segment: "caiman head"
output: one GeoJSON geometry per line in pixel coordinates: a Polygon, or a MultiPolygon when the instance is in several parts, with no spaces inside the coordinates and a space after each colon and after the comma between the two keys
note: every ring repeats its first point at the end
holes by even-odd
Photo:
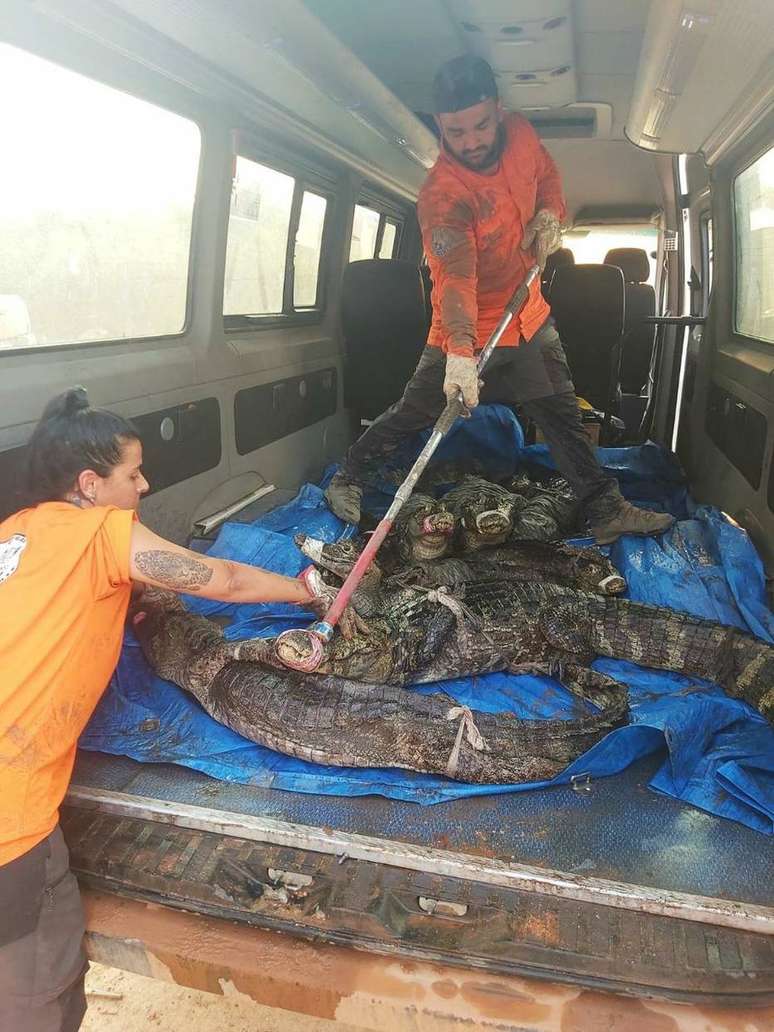
{"type": "Polygon", "coordinates": [[[494,547],[505,542],[513,530],[515,513],[524,503],[524,499],[513,495],[504,488],[477,477],[465,477],[459,486],[447,494],[444,499],[453,513],[457,516],[463,552],[474,552],[483,548],[494,547]]]}
{"type": "MultiPolygon", "coordinates": [[[[304,555],[310,559],[318,569],[322,571],[325,581],[338,587],[346,580],[362,550],[363,539],[351,539],[328,543],[304,534],[296,534],[294,540],[296,545],[304,555]]],[[[379,591],[383,578],[383,572],[375,558],[369,566],[355,592],[352,602],[357,613],[366,618],[374,615],[378,606],[379,591]]]]}
{"type": "Polygon", "coordinates": [[[389,683],[395,674],[395,656],[386,629],[372,625],[369,635],[358,634],[347,640],[337,633],[328,643],[316,642],[307,629],[289,631],[275,639],[264,639],[273,644],[273,656],[266,660],[276,667],[303,671],[318,648],[322,648],[322,660],[314,664],[314,674],[335,675],[343,678],[371,683],[389,683]]]}
{"type": "Polygon", "coordinates": [[[417,494],[411,497],[406,503],[396,519],[392,534],[400,557],[405,561],[426,561],[444,557],[450,552],[456,525],[456,519],[444,502],[436,500],[426,495],[417,494]]]}
{"type": "Polygon", "coordinates": [[[572,564],[575,576],[574,582],[580,589],[594,593],[609,595],[617,595],[625,591],[627,586],[624,578],[610,560],[595,548],[573,549],[572,564]]]}

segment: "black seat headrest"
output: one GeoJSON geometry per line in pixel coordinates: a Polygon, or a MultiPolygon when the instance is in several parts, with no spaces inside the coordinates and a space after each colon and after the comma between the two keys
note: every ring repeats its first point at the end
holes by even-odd
{"type": "Polygon", "coordinates": [[[560,248],[548,256],[546,262],[546,271],[569,265],[575,265],[575,257],[573,251],[568,248],[560,248]]]}
{"type": "Polygon", "coordinates": [[[346,336],[354,336],[379,330],[392,333],[425,334],[428,322],[424,286],[420,271],[416,264],[398,259],[367,259],[349,263],[345,268],[342,286],[342,326],[346,336]]]}
{"type": "Polygon", "coordinates": [[[650,266],[647,253],[644,249],[621,247],[610,249],[607,253],[604,260],[604,264],[618,267],[622,270],[626,283],[643,283],[647,281],[650,275],[650,266]]]}
{"type": "Polygon", "coordinates": [[[607,340],[622,336],[624,327],[625,299],[625,286],[623,272],[619,267],[603,264],[564,265],[555,271],[551,285],[551,309],[561,336],[596,335],[607,340]]]}

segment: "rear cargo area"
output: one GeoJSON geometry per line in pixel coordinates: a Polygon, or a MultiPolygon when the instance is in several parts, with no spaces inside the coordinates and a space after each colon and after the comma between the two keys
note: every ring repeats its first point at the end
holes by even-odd
{"type": "MultiPolygon", "coordinates": [[[[138,675],[139,649],[128,641],[120,672],[84,738],[63,822],[75,869],[85,884],[138,898],[370,950],[430,957],[507,973],[525,973],[621,991],[720,1002],[769,1002],[774,989],[771,889],[774,873],[766,749],[772,730],[758,715],[710,685],[605,660],[631,686],[633,723],[611,734],[549,786],[468,786],[411,772],[323,768],[261,749],[218,727],[193,701],[157,704],[165,684],[138,675]]],[[[629,580],[629,594],[768,633],[762,570],[745,534],[722,517],[695,509],[675,468],[643,449],[607,449],[601,453],[630,496],[649,495],[682,516],[667,543],[631,540],[612,554],[629,580]]],[[[267,500],[219,533],[216,552],[246,538],[258,549],[287,540],[305,519],[332,534],[313,488],[306,487],[299,498],[273,508],[267,500]]],[[[532,705],[531,716],[543,715],[534,677],[488,674],[456,687],[473,706],[532,705]]],[[[226,634],[273,633],[284,614],[250,606],[251,612],[232,619],[226,634]]],[[[525,449],[520,462],[546,461],[544,449],[525,449]]],[[[498,434],[509,419],[499,412],[495,421],[498,434]]],[[[562,708],[553,688],[550,706],[562,708]]]]}

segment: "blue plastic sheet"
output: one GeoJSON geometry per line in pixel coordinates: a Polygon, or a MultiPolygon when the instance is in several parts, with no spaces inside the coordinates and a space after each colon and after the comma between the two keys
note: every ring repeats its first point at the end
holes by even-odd
{"type": "MultiPolygon", "coordinates": [[[[630,686],[632,723],[608,735],[554,780],[558,784],[582,773],[597,777],[615,774],[639,757],[665,747],[666,760],[651,782],[652,789],[769,834],[774,833],[774,730],[750,707],[729,698],[716,686],[683,676],[650,671],[622,661],[600,660],[594,666],[630,686]]],[[[143,761],[180,763],[222,779],[305,792],[348,796],[374,794],[428,804],[468,795],[527,790],[540,785],[473,786],[404,771],[329,767],[290,758],[249,742],[210,718],[186,692],[154,676],[129,632],[115,676],[81,740],[81,746],[143,761]]],[[[612,557],[627,579],[630,598],[670,606],[748,630],[774,642],[774,619],[766,604],[762,564],[746,534],[715,509],[692,506],[675,460],[654,444],[632,449],[600,449],[601,462],[618,477],[626,496],[671,511],[681,519],[669,533],[658,539],[621,538],[612,548],[612,557]]],[[[306,562],[292,541],[299,530],[330,541],[353,532],[327,510],[320,489],[307,484],[293,501],[250,524],[226,524],[210,552],[295,575],[306,562]]],[[[443,690],[475,710],[513,712],[523,718],[570,717],[577,713],[578,701],[550,678],[492,674],[442,683],[443,690]]],[[[518,424],[507,408],[483,406],[444,443],[444,463],[475,450],[511,472],[524,462],[550,464],[544,448],[525,448],[518,424]]],[[[275,604],[232,606],[192,598],[190,606],[200,612],[232,617],[226,636],[234,638],[273,634],[311,619],[296,607],[275,604]]],[[[430,693],[439,686],[428,685],[414,690],[430,693]]],[[[391,489],[388,481],[382,485],[385,499],[391,489]]],[[[419,436],[410,448],[422,446],[419,436]]]]}

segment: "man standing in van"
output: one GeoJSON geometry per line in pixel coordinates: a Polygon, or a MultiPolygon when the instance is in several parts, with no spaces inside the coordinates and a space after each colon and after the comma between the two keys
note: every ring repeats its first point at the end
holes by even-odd
{"type": "MultiPolygon", "coordinates": [[[[491,67],[482,59],[467,54],[443,64],[433,83],[435,110],[443,148],[419,195],[417,211],[433,283],[433,318],[427,345],[401,399],[377,419],[351,448],[325,494],[335,514],[352,523],[359,522],[363,475],[406,436],[434,424],[447,399],[460,390],[469,410],[480,402],[476,358],[500,318],[513,290],[536,260],[543,268],[548,255],[560,247],[565,208],[558,170],[528,121],[517,113],[504,113],[491,67]]],[[[519,404],[542,431],[558,468],[579,497],[597,543],[609,543],[624,533],[653,534],[666,530],[673,520],[669,515],[638,509],[623,499],[614,479],[603,472],[583,427],[564,351],[536,282],[523,309],[511,322],[482,376],[496,400],[519,404]]]]}

